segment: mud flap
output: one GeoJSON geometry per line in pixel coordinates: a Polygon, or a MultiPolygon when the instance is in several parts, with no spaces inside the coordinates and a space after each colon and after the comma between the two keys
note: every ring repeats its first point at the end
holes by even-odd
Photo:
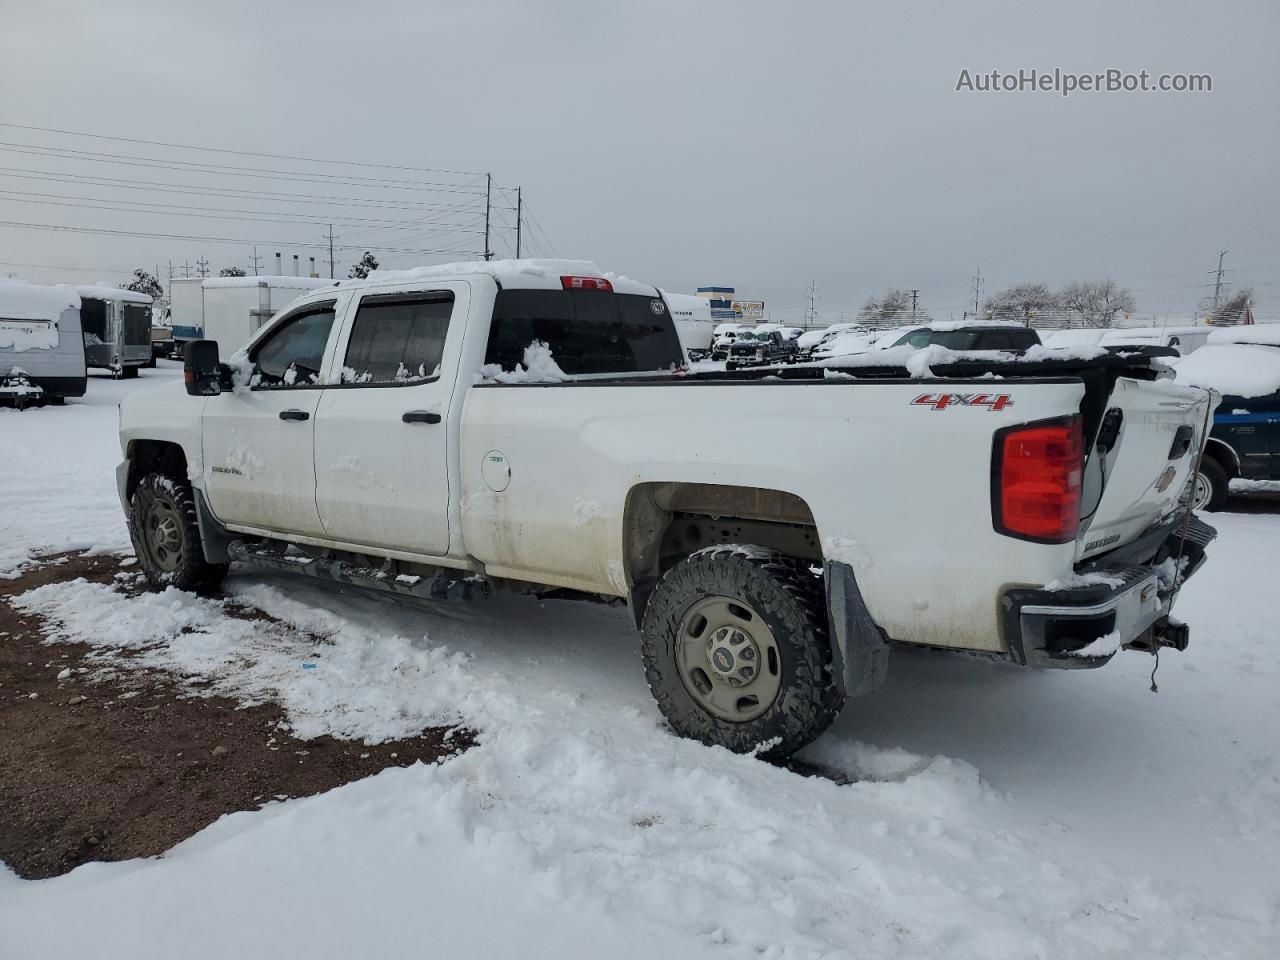
{"type": "Polygon", "coordinates": [[[835,681],[845,696],[851,698],[871,693],[880,687],[886,679],[890,649],[887,638],[867,609],[852,569],[848,564],[830,561],[823,565],[830,632],[833,642],[833,673],[835,681]]]}

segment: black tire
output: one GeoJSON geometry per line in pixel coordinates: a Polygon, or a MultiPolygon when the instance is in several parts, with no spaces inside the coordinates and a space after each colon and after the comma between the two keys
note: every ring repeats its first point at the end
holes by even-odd
{"type": "Polygon", "coordinates": [[[123,368],[121,374],[122,378],[127,379],[137,378],[139,375],[139,366],[128,366],[123,368]]]}
{"type": "Polygon", "coordinates": [[[815,738],[831,724],[844,702],[831,676],[832,652],[828,631],[823,582],[806,563],[758,548],[727,545],[699,551],[666,572],[647,604],[642,629],[642,652],[648,683],[664,717],[677,734],[742,753],[756,751],[769,760],[783,759],[815,738]],[[694,697],[681,673],[677,652],[678,635],[687,615],[698,603],[718,596],[740,601],[764,622],[778,653],[776,697],[757,718],[736,722],[718,717],[694,697]]]}
{"type": "Polygon", "coordinates": [[[206,561],[202,549],[192,491],[187,480],[152,472],[141,479],[130,501],[131,535],[139,564],[149,583],[157,590],[172,586],[182,590],[194,590],[213,587],[220,583],[228,569],[228,564],[214,564],[206,561]]]}
{"type": "Polygon", "coordinates": [[[1208,457],[1203,457],[1200,466],[1200,479],[1209,486],[1208,500],[1199,508],[1209,512],[1216,512],[1224,509],[1229,493],[1229,478],[1225,470],[1214,460],[1208,457]]]}

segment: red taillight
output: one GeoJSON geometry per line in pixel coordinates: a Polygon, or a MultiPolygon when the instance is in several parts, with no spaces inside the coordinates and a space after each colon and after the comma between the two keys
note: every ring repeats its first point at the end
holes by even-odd
{"type": "Polygon", "coordinates": [[[999,432],[996,437],[992,500],[994,526],[997,531],[1011,536],[1047,543],[1066,543],[1075,539],[1079,520],[1084,453],[1082,426],[1078,416],[1066,419],[1010,428],[999,432]]]}
{"type": "Polygon", "coordinates": [[[575,276],[561,276],[562,288],[568,290],[598,290],[611,293],[613,289],[610,280],[603,278],[575,276]]]}

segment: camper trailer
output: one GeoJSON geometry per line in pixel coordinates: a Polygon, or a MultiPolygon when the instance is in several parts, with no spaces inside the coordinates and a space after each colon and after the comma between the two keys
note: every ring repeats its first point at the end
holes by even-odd
{"type": "Polygon", "coordinates": [[[66,397],[79,397],[85,393],[86,370],[79,309],[81,302],[75,290],[67,286],[43,286],[15,280],[0,279],[0,400],[20,406],[49,401],[57,403],[66,397]]]}
{"type": "Polygon", "coordinates": [[[115,378],[136,378],[139,369],[148,363],[152,358],[151,335],[151,296],[125,289],[101,285],[82,285],[75,288],[80,298],[80,316],[84,339],[85,360],[88,367],[109,370],[115,378]]]}
{"type": "Polygon", "coordinates": [[[171,322],[175,339],[182,341],[205,339],[217,341],[222,356],[230,356],[273,315],[293,300],[311,290],[335,284],[333,280],[291,276],[248,276],[234,277],[175,279],[171,285],[171,322]]]}

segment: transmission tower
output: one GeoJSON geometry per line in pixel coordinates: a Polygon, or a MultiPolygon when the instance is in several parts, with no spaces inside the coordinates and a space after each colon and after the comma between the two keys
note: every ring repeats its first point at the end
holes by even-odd
{"type": "Polygon", "coordinates": [[[812,280],[807,293],[807,298],[804,323],[805,329],[812,329],[817,324],[816,291],[816,280],[812,280]]]}

